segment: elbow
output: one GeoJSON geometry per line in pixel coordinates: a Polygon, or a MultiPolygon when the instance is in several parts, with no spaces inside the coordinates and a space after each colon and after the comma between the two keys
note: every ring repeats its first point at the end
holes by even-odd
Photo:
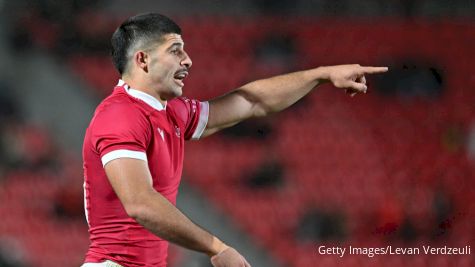
{"type": "Polygon", "coordinates": [[[133,192],[131,191],[124,194],[120,194],[119,197],[121,203],[127,215],[135,220],[140,219],[147,217],[153,207],[153,196],[156,192],[152,189],[145,189],[143,190],[136,190],[140,192],[133,192]]]}
{"type": "Polygon", "coordinates": [[[124,209],[128,216],[136,220],[140,220],[144,218],[146,213],[146,209],[143,206],[143,205],[137,203],[131,204],[133,203],[127,203],[129,204],[124,204],[124,209]]]}
{"type": "Polygon", "coordinates": [[[256,88],[248,87],[249,86],[244,86],[242,87],[237,89],[234,93],[241,97],[241,98],[245,100],[249,106],[250,110],[250,117],[262,117],[266,116],[270,113],[272,113],[272,106],[267,103],[266,103],[265,99],[264,99],[257,94],[256,93],[255,94],[256,88]]]}
{"type": "Polygon", "coordinates": [[[268,104],[263,101],[257,101],[251,102],[250,100],[252,107],[252,117],[258,118],[260,117],[264,117],[274,112],[276,111],[274,110],[273,110],[271,105],[268,104]]]}
{"type": "Polygon", "coordinates": [[[258,118],[267,116],[272,113],[277,112],[275,105],[267,99],[263,99],[258,97],[248,97],[247,100],[252,106],[252,117],[256,117],[258,118]]]}
{"type": "Polygon", "coordinates": [[[253,117],[256,118],[264,117],[268,115],[268,112],[265,110],[260,109],[256,109],[253,113],[253,117]]]}
{"type": "Polygon", "coordinates": [[[140,197],[139,195],[126,199],[122,199],[122,203],[125,211],[128,216],[138,221],[140,221],[146,219],[148,215],[146,214],[149,214],[150,206],[147,201],[147,198],[140,197]]]}
{"type": "Polygon", "coordinates": [[[260,118],[258,117],[263,117],[267,116],[272,113],[277,112],[277,110],[273,110],[269,105],[265,105],[264,103],[257,103],[254,105],[253,112],[253,117],[260,118]]]}

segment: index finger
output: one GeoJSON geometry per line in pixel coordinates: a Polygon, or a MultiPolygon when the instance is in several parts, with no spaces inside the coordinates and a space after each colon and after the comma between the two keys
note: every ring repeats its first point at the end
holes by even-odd
{"type": "Polygon", "coordinates": [[[364,73],[370,74],[383,73],[388,71],[388,67],[375,67],[365,66],[361,68],[364,73]]]}

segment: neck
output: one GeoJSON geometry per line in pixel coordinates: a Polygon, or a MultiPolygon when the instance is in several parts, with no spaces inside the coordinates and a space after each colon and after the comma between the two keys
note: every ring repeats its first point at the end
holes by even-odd
{"type": "Polygon", "coordinates": [[[130,88],[143,92],[155,98],[164,106],[166,106],[167,100],[160,97],[160,96],[154,89],[153,91],[153,86],[145,81],[138,79],[134,79],[127,75],[125,75],[121,77],[121,78],[130,88]]]}

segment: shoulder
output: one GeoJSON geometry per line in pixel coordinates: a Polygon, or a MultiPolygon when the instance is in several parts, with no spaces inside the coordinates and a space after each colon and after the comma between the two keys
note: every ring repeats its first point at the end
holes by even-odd
{"type": "Polygon", "coordinates": [[[111,95],[102,101],[97,108],[94,115],[95,119],[100,118],[114,118],[117,120],[123,120],[131,118],[135,119],[138,117],[147,117],[149,112],[149,111],[125,93],[118,92],[111,95]]]}
{"type": "Polygon", "coordinates": [[[115,93],[102,101],[97,108],[91,123],[92,128],[108,128],[113,129],[136,126],[146,127],[148,124],[149,111],[136,101],[124,94],[119,93],[115,93]]]}
{"type": "Polygon", "coordinates": [[[181,112],[185,111],[190,112],[196,112],[200,103],[199,101],[194,99],[190,99],[186,97],[178,97],[168,102],[167,107],[167,109],[169,109],[174,112],[181,112]]]}

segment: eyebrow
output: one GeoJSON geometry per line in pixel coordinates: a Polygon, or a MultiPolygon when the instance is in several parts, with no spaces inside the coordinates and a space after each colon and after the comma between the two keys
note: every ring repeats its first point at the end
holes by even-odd
{"type": "Polygon", "coordinates": [[[184,43],[180,42],[176,42],[171,45],[170,46],[167,50],[170,50],[177,46],[181,48],[184,46],[184,43]]]}

